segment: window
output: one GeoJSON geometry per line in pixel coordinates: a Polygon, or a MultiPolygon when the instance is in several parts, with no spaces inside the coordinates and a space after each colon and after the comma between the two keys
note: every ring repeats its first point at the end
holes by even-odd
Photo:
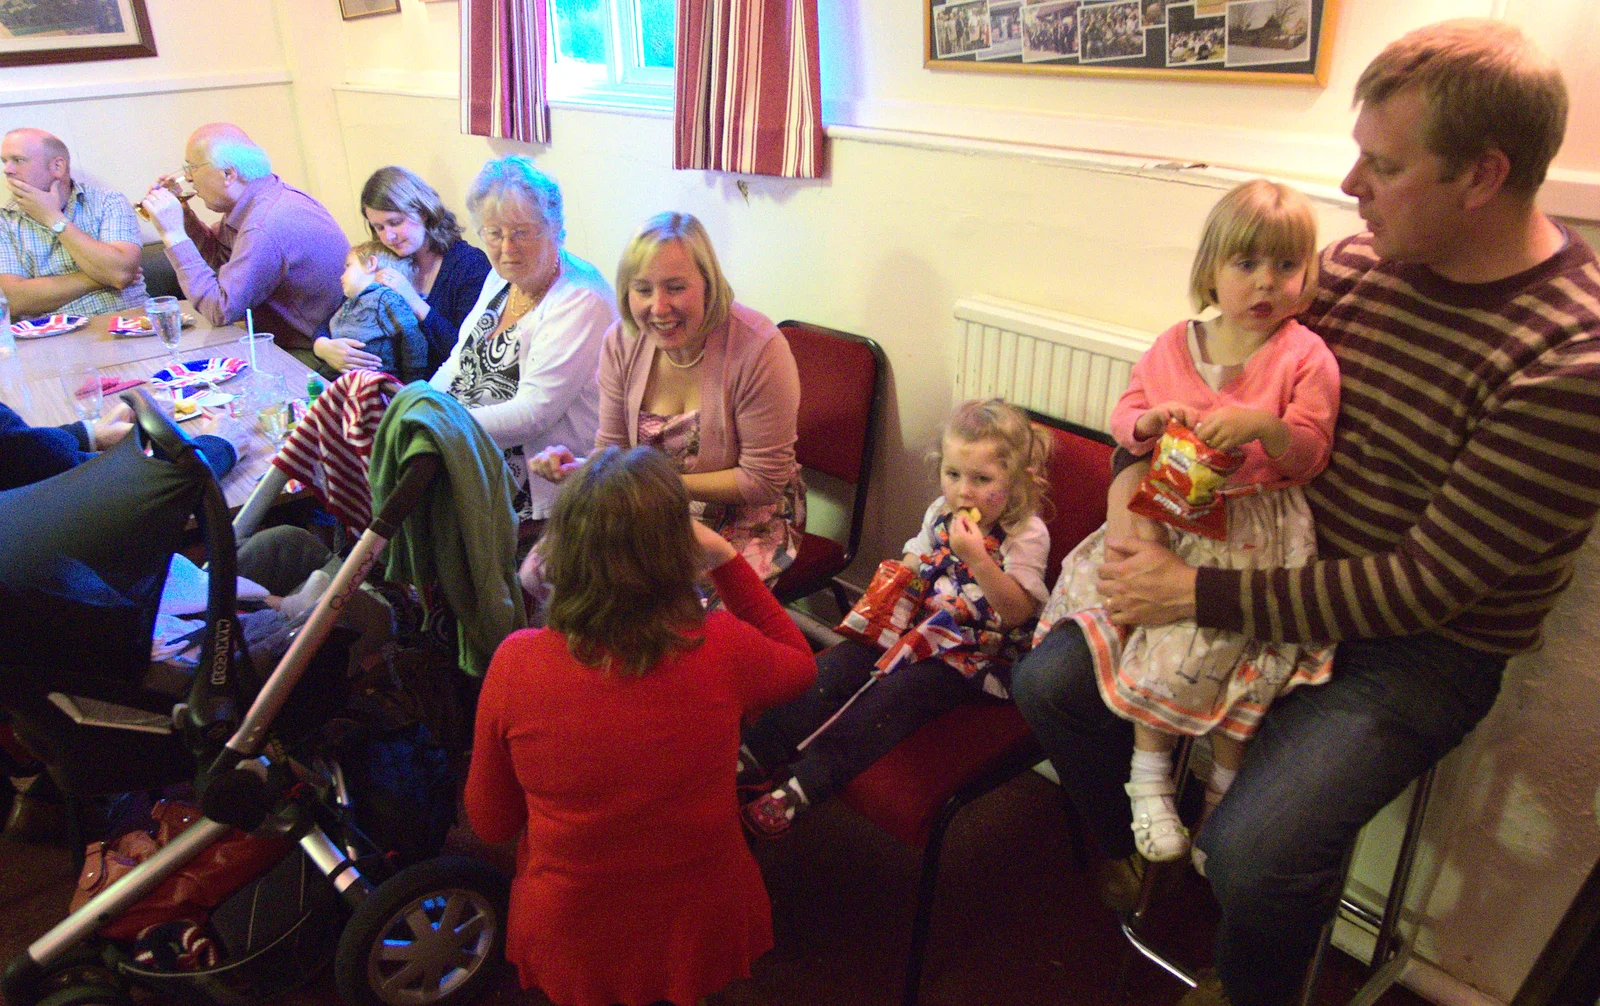
{"type": "Polygon", "coordinates": [[[550,0],[552,31],[550,92],[552,98],[656,109],[671,109],[674,66],[676,0],[550,0]]]}

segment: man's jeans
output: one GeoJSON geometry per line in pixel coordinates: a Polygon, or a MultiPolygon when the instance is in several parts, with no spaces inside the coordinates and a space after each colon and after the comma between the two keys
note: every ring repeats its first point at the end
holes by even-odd
{"type": "MultiPolygon", "coordinates": [[[[1341,642],[1336,653],[1333,679],[1325,685],[1292,690],[1273,705],[1249,745],[1239,776],[1196,840],[1223,914],[1217,936],[1217,964],[1233,1006],[1276,1006],[1292,999],[1302,980],[1323,923],[1337,907],[1342,859],[1364,824],[1453,747],[1482,719],[1496,699],[1506,658],[1474,650],[1432,634],[1341,642]]],[[[1129,774],[1132,728],[1109,712],[1098,695],[1091,659],[1076,622],[1063,621],[1013,669],[1012,696],[1057,769],[1069,798],[1109,857],[1133,852],[1128,801],[1121,788],[1129,774]]]]}

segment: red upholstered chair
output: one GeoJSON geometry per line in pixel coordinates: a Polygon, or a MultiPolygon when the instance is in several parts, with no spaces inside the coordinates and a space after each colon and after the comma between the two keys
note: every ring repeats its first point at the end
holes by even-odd
{"type": "Polygon", "coordinates": [[[880,378],[887,364],[882,350],[874,341],[848,333],[793,320],[778,325],[788,340],[799,371],[801,390],[797,430],[796,456],[803,468],[820,472],[853,487],[852,517],[845,542],[806,532],[803,536],[794,563],[779,577],[772,590],[785,605],[828,588],[844,612],[851,606],[836,577],[847,568],[859,548],[876,433],[880,378]]]}
{"type": "MultiPolygon", "coordinates": [[[[943,838],[950,821],[964,806],[1037,764],[1044,756],[1023,718],[1012,703],[963,705],[921,728],[849,783],[841,796],[847,804],[901,841],[922,851],[922,865],[902,1002],[910,1006],[917,1002],[943,838]]],[[[1104,433],[1030,413],[1035,422],[1049,431],[1053,442],[1049,473],[1051,510],[1045,510],[1052,540],[1046,578],[1051,582],[1063,556],[1104,521],[1106,496],[1110,482],[1111,440],[1104,433]]],[[[1074,827],[1075,852],[1082,863],[1081,838],[1074,827]]]]}

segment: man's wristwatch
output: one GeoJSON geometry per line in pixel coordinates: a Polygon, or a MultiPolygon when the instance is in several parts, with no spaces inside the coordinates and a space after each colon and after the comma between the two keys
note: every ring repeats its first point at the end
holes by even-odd
{"type": "Polygon", "coordinates": [[[52,233],[59,236],[63,233],[69,222],[63,218],[49,227],[52,233]]]}

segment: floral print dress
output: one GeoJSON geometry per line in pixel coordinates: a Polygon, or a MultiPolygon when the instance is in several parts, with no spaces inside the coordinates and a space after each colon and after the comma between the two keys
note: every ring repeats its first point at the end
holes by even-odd
{"type": "MultiPolygon", "coordinates": [[[[772,504],[728,504],[691,501],[691,514],[729,541],[769,587],[793,561],[805,522],[805,485],[797,473],[785,487],[781,498],[772,504]]],[[[671,457],[681,473],[692,473],[699,453],[700,421],[699,409],[673,416],[663,416],[647,412],[638,414],[638,444],[652,446],[671,457]]]]}

